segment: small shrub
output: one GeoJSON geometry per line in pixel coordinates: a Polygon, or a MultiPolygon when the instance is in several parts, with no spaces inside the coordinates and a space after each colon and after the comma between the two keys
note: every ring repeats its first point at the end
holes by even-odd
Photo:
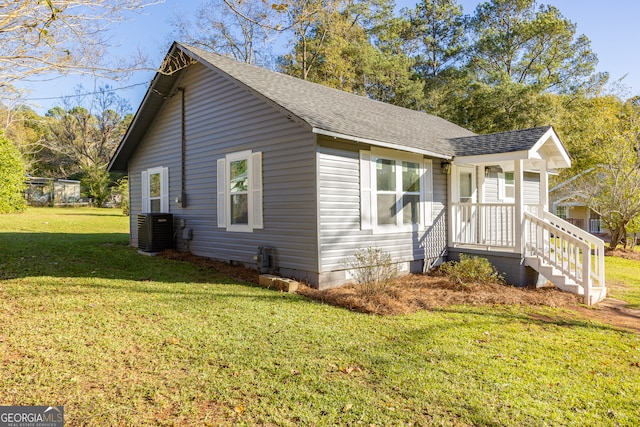
{"type": "Polygon", "coordinates": [[[128,177],[123,177],[116,182],[116,186],[113,188],[112,193],[116,198],[118,202],[118,206],[121,207],[124,215],[129,215],[130,211],[129,198],[129,192],[128,177]]]}
{"type": "Polygon", "coordinates": [[[450,262],[442,264],[439,271],[446,276],[450,280],[454,283],[462,286],[466,286],[471,283],[503,283],[503,277],[498,273],[490,262],[485,258],[461,254],[459,262],[450,262]]]}
{"type": "Polygon", "coordinates": [[[396,271],[395,265],[393,264],[391,255],[379,248],[374,248],[370,247],[365,249],[359,249],[347,263],[348,268],[352,270],[353,276],[363,293],[370,295],[374,295],[380,293],[385,292],[388,284],[395,275],[396,271]]]}

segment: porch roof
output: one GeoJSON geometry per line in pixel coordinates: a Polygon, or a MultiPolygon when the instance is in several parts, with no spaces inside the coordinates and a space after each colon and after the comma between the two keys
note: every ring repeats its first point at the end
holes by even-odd
{"type": "Polygon", "coordinates": [[[561,168],[570,167],[571,159],[566,149],[559,139],[552,126],[545,126],[528,129],[506,132],[457,138],[451,140],[456,152],[454,159],[455,164],[498,164],[518,160],[546,160],[549,168],[561,168]]]}

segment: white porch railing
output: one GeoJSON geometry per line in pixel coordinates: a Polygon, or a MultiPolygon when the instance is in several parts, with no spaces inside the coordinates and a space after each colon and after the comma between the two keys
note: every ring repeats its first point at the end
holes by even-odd
{"type": "MultiPolygon", "coordinates": [[[[491,249],[508,250],[522,254],[523,258],[531,256],[535,256],[545,264],[555,268],[578,285],[584,289],[585,304],[592,304],[592,287],[598,287],[602,293],[605,289],[604,276],[604,242],[591,234],[545,211],[537,205],[526,205],[522,227],[522,248],[516,248],[515,204],[476,203],[452,203],[451,217],[453,246],[467,245],[491,249]]],[[[595,301],[601,299],[601,295],[595,295],[595,301]]]]}
{"type": "Polygon", "coordinates": [[[604,241],[581,229],[547,212],[540,217],[525,212],[525,256],[537,256],[544,262],[556,268],[584,289],[585,304],[592,304],[591,292],[594,287],[605,289],[604,272],[604,241]]]}
{"type": "Polygon", "coordinates": [[[453,241],[454,245],[479,245],[488,248],[515,248],[515,204],[489,203],[472,203],[453,203],[452,215],[453,241]]]}

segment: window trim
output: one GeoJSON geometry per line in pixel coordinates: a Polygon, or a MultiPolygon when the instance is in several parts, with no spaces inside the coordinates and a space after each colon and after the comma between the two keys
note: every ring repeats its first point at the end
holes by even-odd
{"type": "Polygon", "coordinates": [[[160,213],[169,213],[169,171],[168,167],[160,166],[149,168],[141,172],[141,184],[142,200],[141,213],[151,213],[151,201],[152,199],[150,195],[150,176],[156,174],[160,174],[160,197],[155,199],[160,199],[160,213]]]}
{"type": "Polygon", "coordinates": [[[568,217],[568,212],[569,210],[567,206],[563,205],[555,205],[554,208],[554,215],[558,217],[559,218],[566,220],[568,217]],[[562,211],[562,215],[560,212],[558,211],[562,211]]]}
{"type": "Polygon", "coordinates": [[[515,203],[515,197],[506,197],[506,190],[507,186],[506,181],[506,174],[509,173],[514,174],[514,183],[508,185],[513,187],[515,195],[515,174],[512,170],[498,173],[499,185],[499,199],[503,202],[511,203],[515,203]]]}
{"type": "Polygon", "coordinates": [[[360,150],[361,225],[361,230],[372,230],[373,234],[395,233],[405,231],[407,232],[426,229],[433,224],[432,214],[433,204],[433,176],[432,161],[419,154],[407,153],[373,147],[369,150],[360,150]],[[403,212],[400,208],[396,214],[396,224],[378,225],[377,210],[377,186],[376,165],[377,159],[391,160],[395,162],[396,168],[396,203],[401,202],[402,188],[402,162],[418,163],[420,179],[418,223],[404,224],[399,224],[403,218],[403,212]]]}
{"type": "Polygon", "coordinates": [[[217,160],[217,222],[219,228],[223,228],[231,232],[252,232],[256,229],[263,229],[262,162],[262,152],[252,152],[252,149],[227,154],[226,156],[217,160]],[[231,191],[230,186],[231,162],[239,161],[246,160],[247,164],[248,185],[247,192],[247,224],[230,224],[231,212],[231,191]]]}

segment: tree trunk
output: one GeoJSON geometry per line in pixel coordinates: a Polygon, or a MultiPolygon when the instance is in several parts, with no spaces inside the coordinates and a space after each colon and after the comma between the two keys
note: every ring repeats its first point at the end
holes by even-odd
{"type": "Polygon", "coordinates": [[[615,229],[611,230],[611,236],[610,247],[612,250],[615,249],[625,235],[625,229],[620,227],[616,227],[615,229]]]}

